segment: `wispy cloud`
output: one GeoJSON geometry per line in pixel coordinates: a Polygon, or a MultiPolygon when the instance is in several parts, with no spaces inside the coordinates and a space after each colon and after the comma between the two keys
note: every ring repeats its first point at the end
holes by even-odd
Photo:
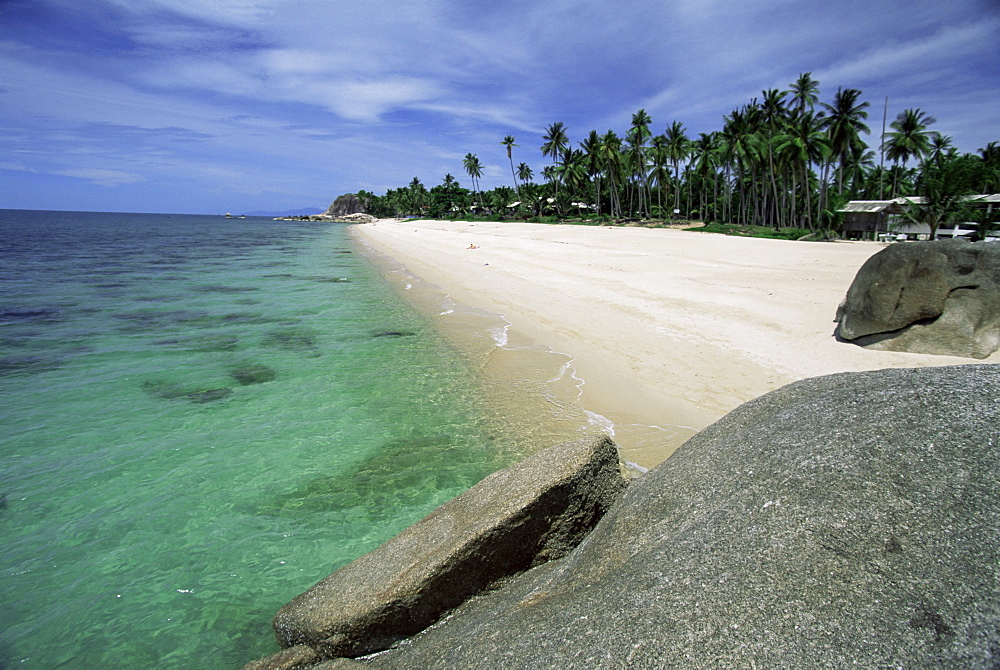
{"type": "Polygon", "coordinates": [[[95,184],[103,186],[118,186],[124,184],[129,184],[145,180],[143,176],[115,170],[96,168],[82,168],[76,169],[57,171],[55,174],[83,179],[95,184]]]}
{"type": "Polygon", "coordinates": [[[506,183],[510,172],[499,138],[517,135],[519,157],[538,171],[545,162],[538,151],[546,124],[565,121],[575,144],[589,129],[626,131],[631,114],[642,106],[653,116],[656,133],[676,118],[695,133],[719,129],[723,116],[769,87],[787,87],[800,72],[812,71],[828,101],[838,86],[862,88],[873,106],[890,94],[894,112],[917,105],[938,117],[938,128],[953,135],[959,148],[972,151],[997,137],[999,77],[995,65],[1000,16],[979,0],[929,1],[869,0],[860,14],[855,3],[818,3],[807,0],[637,0],[627,3],[586,0],[492,3],[440,0],[362,3],[343,0],[88,0],[4,0],[0,30],[0,149],[8,157],[5,171],[41,185],[32,191],[63,198],[66,180],[79,180],[78,198],[112,190],[123,208],[188,208],[218,211],[323,205],[340,191],[397,186],[416,175],[433,185],[448,171],[462,178],[461,157],[472,151],[488,166],[483,186],[506,183]],[[229,202],[226,196],[278,198],[268,202],[229,202]],[[60,189],[43,187],[46,175],[59,175],[60,189]],[[135,204],[150,197],[163,199],[159,205],[135,204]]]}

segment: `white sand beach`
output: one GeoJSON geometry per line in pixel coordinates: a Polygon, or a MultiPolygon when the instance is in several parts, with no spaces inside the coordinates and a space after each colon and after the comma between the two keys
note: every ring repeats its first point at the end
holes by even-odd
{"type": "MultiPolygon", "coordinates": [[[[691,432],[712,423],[743,402],[793,381],[823,374],[886,368],[1000,362],[1000,353],[983,360],[868,350],[834,339],[836,310],[861,264],[884,246],[873,242],[814,243],[732,237],[681,230],[511,223],[382,220],[354,227],[361,240],[405,266],[413,275],[438,286],[460,303],[505,315],[514,331],[572,357],[577,376],[584,380],[582,406],[622,426],[683,426],[691,432]]],[[[628,459],[650,468],[666,458],[683,440],[629,449],[627,435],[615,435],[628,459]]]]}

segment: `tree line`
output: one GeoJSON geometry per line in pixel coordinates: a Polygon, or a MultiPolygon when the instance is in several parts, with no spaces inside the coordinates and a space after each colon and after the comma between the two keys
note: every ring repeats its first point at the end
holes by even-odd
{"type": "Polygon", "coordinates": [[[904,110],[876,136],[880,140],[873,149],[862,136],[871,134],[869,115],[871,107],[858,89],[840,87],[828,102],[820,100],[819,82],[803,72],[787,90],[769,89],[724,117],[721,129],[691,137],[683,123],[674,120],[656,135],[651,117],[642,108],[632,115],[630,127],[622,133],[592,131],[574,145],[563,122],[551,123],[545,130],[539,150],[551,162],[541,170],[541,184],[528,164],[514,161],[516,138],[508,134],[502,140],[511,170],[511,183],[484,192],[479,185],[484,166],[476,154],[468,153],[461,163],[472,189],[464,188],[450,172],[430,190],[416,177],[406,186],[390,190],[381,196],[362,191],[358,195],[369,213],[379,216],[427,216],[437,218],[652,220],[697,220],[779,228],[837,229],[840,210],[848,200],[879,200],[947,190],[953,207],[966,194],[1000,192],[1000,146],[993,141],[973,154],[957,152],[951,138],[932,129],[935,119],[919,108],[904,110]]]}

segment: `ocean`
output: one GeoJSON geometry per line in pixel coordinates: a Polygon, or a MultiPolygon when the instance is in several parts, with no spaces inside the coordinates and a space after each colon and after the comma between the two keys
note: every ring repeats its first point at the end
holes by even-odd
{"type": "Polygon", "coordinates": [[[602,419],[578,407],[579,387],[568,357],[515,339],[502,317],[465,308],[355,241],[344,224],[182,215],[0,210],[0,557],[2,586],[0,668],[232,668],[277,650],[269,622],[280,606],[337,568],[372,549],[488,474],[536,451],[592,430],[602,419]]]}

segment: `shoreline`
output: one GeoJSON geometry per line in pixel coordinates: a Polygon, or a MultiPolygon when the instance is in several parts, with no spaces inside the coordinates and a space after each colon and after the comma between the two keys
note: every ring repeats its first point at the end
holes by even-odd
{"type": "Polygon", "coordinates": [[[501,316],[510,324],[508,332],[570,357],[575,376],[579,378],[581,407],[612,422],[624,458],[646,468],[655,467],[689,437],[744,402],[796,380],[832,373],[891,368],[1000,362],[1000,352],[984,360],[869,350],[837,341],[833,336],[835,312],[861,264],[885,245],[871,242],[790,242],[661,229],[479,222],[381,220],[351,228],[357,238],[461,304],[501,316]],[[657,428],[681,427],[668,436],[657,428]]]}
{"type": "Polygon", "coordinates": [[[585,411],[580,400],[584,381],[578,377],[571,356],[535,342],[511,328],[512,324],[504,315],[480,309],[457,301],[441,287],[416,276],[394,258],[376,249],[358,236],[354,236],[355,247],[375,268],[394,291],[413,308],[473,373],[489,409],[482,418],[490,434],[504,436],[503,443],[519,443],[517,462],[544,448],[576,440],[595,431],[612,432],[610,422],[600,415],[585,411]]]}

